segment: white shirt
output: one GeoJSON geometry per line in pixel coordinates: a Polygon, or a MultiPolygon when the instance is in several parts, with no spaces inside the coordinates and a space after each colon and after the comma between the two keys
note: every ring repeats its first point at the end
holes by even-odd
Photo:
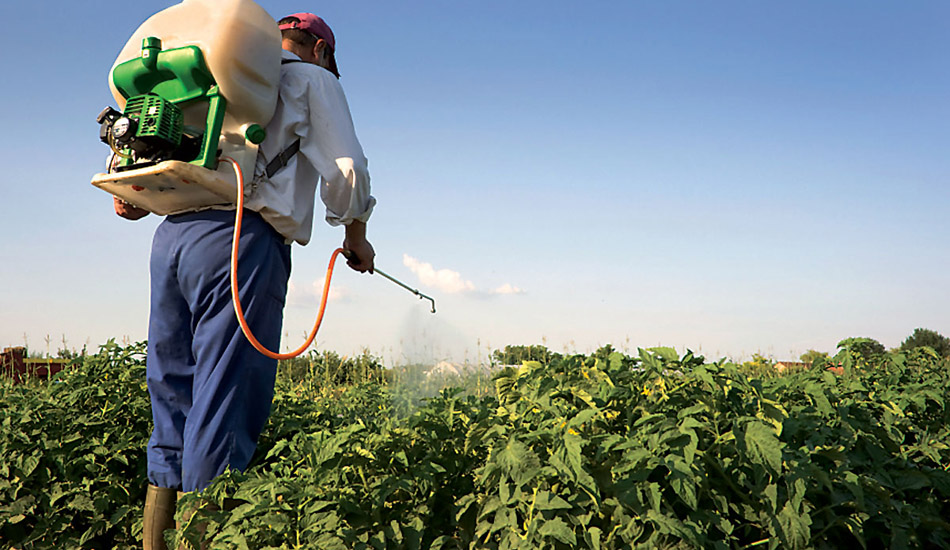
{"type": "MultiPolygon", "coordinates": [[[[319,183],[321,198],[326,208],[325,219],[332,226],[349,224],[354,220],[367,222],[377,201],[370,194],[370,179],[365,156],[356,135],[346,98],[338,79],[326,69],[309,63],[298,62],[282,64],[278,100],[275,115],[266,128],[267,137],[260,146],[255,171],[255,184],[245,204],[247,208],[256,211],[290,242],[295,241],[303,245],[309,242],[313,223],[315,191],[319,183]],[[300,137],[300,149],[285,166],[268,179],[265,174],[266,165],[300,137]]],[[[301,59],[285,49],[281,54],[284,59],[301,59]]]]}

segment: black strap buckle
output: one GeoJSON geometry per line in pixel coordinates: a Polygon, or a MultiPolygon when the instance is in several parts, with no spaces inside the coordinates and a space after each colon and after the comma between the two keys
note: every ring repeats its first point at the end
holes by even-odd
{"type": "Polygon", "coordinates": [[[291,159],[300,149],[300,140],[299,138],[280,153],[267,164],[265,171],[266,176],[270,178],[277,172],[288,164],[291,159]]]}

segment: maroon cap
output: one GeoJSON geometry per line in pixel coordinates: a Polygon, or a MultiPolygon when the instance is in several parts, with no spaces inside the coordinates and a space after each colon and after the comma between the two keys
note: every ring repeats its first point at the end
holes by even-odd
{"type": "Polygon", "coordinates": [[[321,39],[325,40],[332,50],[335,50],[335,38],[333,32],[323,19],[311,13],[296,13],[285,17],[288,18],[297,18],[299,22],[286,23],[279,26],[280,30],[297,29],[305,31],[321,39]]]}
{"type": "Polygon", "coordinates": [[[278,26],[281,31],[286,30],[295,29],[307,32],[318,38],[324,40],[330,48],[328,55],[330,65],[329,69],[338,79],[340,75],[335,58],[335,38],[333,32],[323,19],[311,13],[302,12],[289,15],[284,18],[294,18],[300,21],[298,22],[285,23],[278,26]]]}

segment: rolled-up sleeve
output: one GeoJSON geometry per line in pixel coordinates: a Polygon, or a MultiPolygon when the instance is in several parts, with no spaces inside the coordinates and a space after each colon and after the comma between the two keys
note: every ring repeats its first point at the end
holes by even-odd
{"type": "Polygon", "coordinates": [[[321,77],[311,82],[307,92],[310,121],[307,131],[310,135],[302,140],[301,151],[317,169],[321,177],[320,196],[326,208],[325,220],[331,225],[347,225],[354,220],[365,222],[369,219],[376,202],[371,193],[370,178],[367,161],[357,137],[345,95],[337,79],[327,71],[321,71],[321,77]]]}

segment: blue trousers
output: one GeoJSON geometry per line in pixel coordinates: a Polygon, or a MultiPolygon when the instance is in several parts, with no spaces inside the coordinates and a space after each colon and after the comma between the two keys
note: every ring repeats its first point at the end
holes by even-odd
{"type": "MultiPolygon", "coordinates": [[[[210,210],[169,216],[159,225],[154,236],[150,262],[151,296],[146,373],[154,424],[147,451],[149,480],[153,485],[186,491],[202,490],[227,469],[243,470],[248,465],[271,408],[277,363],[256,351],[244,336],[237,321],[230,292],[230,255],[235,212],[210,210]]],[[[273,351],[279,348],[283,310],[290,270],[290,247],[276,231],[256,213],[245,211],[238,257],[239,291],[247,322],[261,343],[273,351]]]]}

